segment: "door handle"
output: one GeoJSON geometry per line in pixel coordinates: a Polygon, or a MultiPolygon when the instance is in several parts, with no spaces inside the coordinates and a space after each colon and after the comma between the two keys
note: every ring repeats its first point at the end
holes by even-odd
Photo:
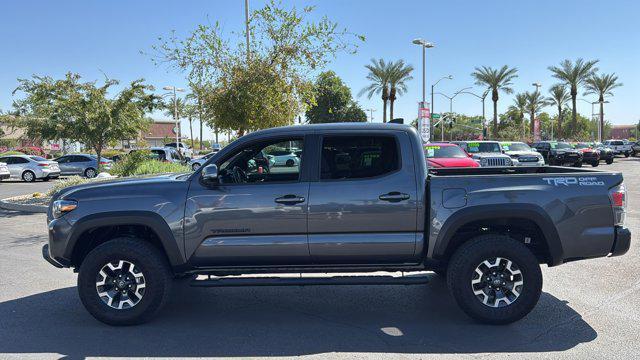
{"type": "Polygon", "coordinates": [[[405,200],[407,200],[411,197],[408,194],[397,192],[394,192],[396,191],[385,194],[379,196],[379,200],[391,202],[397,202],[405,200]]]}
{"type": "Polygon", "coordinates": [[[292,205],[304,202],[306,199],[302,197],[296,195],[290,194],[280,197],[276,198],[274,201],[277,203],[287,205],[292,205]]]}

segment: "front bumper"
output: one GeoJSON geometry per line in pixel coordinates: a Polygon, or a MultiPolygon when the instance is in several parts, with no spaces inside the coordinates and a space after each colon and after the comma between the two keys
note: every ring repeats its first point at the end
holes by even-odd
{"type": "Polygon", "coordinates": [[[10,178],[10,173],[8,172],[6,173],[0,173],[0,180],[2,180],[10,178]]]}
{"type": "Polygon", "coordinates": [[[613,257],[614,256],[618,256],[623,255],[630,249],[631,235],[630,231],[628,228],[621,226],[617,226],[615,229],[615,236],[613,245],[609,256],[613,257]]]}
{"type": "Polygon", "coordinates": [[[537,167],[544,166],[546,165],[543,159],[536,162],[529,161],[525,162],[521,162],[516,159],[513,159],[512,161],[514,166],[521,167],[537,167]]]}
{"type": "Polygon", "coordinates": [[[59,268],[63,268],[64,266],[56,261],[52,258],[49,252],[49,244],[45,244],[42,248],[42,255],[45,260],[55,267],[59,268]]]}

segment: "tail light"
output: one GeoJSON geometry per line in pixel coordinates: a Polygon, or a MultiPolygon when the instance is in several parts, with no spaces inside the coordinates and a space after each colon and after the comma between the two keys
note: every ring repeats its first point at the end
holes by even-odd
{"type": "Polygon", "coordinates": [[[107,165],[110,163],[103,161],[102,162],[101,160],[100,165],[107,165]]]}
{"type": "Polygon", "coordinates": [[[43,167],[49,167],[50,165],[51,164],[43,163],[38,163],[38,166],[43,167]]]}
{"type": "Polygon", "coordinates": [[[614,214],[614,225],[623,226],[626,216],[627,199],[626,198],[626,190],[624,184],[621,184],[617,186],[610,189],[609,194],[610,199],[612,207],[614,214]]]}

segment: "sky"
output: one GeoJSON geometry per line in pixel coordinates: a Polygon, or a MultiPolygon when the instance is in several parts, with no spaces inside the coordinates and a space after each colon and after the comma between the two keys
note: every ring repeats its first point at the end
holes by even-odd
{"type": "MultiPolygon", "coordinates": [[[[284,0],[284,7],[317,6],[309,20],[316,20],[325,15],[349,31],[367,37],[355,54],[338,54],[324,70],[334,70],[351,89],[355,99],[365,109],[373,109],[374,122],[382,122],[382,101],[377,98],[357,97],[358,92],[367,85],[365,65],[373,58],[402,59],[416,67],[406,93],[396,101],[395,116],[410,121],[417,117],[417,107],[421,97],[421,50],[411,40],[422,37],[436,45],[426,51],[427,102],[431,84],[443,76],[452,75],[453,80],[442,80],[435,90],[449,95],[460,89],[472,86],[471,91],[481,94],[483,89],[475,85],[470,75],[476,66],[500,67],[505,64],[517,68],[519,76],[512,84],[516,92],[532,91],[534,82],[540,82],[545,93],[556,81],[547,68],[567,58],[598,59],[600,71],[608,73],[615,72],[624,86],[617,89],[605,108],[605,118],[614,124],[634,124],[640,120],[640,29],[637,16],[640,12],[640,2],[616,0],[603,1],[577,0],[553,1],[489,1],[329,0],[299,1],[284,0]]],[[[158,89],[168,85],[186,86],[185,74],[163,66],[155,66],[147,54],[160,36],[167,36],[174,30],[179,37],[185,37],[199,24],[219,22],[226,34],[242,31],[244,24],[244,0],[191,0],[91,1],[83,0],[49,1],[0,1],[0,29],[2,49],[0,62],[0,110],[10,110],[18,80],[36,74],[61,78],[67,71],[77,72],[86,80],[103,80],[104,74],[125,84],[140,77],[158,89]]],[[[453,111],[470,115],[480,115],[482,107],[478,99],[469,95],[459,95],[453,102],[453,111]]],[[[433,112],[448,111],[449,101],[436,94],[433,112]]],[[[513,101],[513,95],[500,94],[499,112],[504,111],[513,101]]],[[[591,105],[579,100],[578,111],[588,117],[591,113],[591,105]]],[[[264,0],[250,0],[250,9],[262,7],[264,0]]],[[[491,101],[486,99],[486,117],[491,118],[491,101]]],[[[595,97],[580,94],[580,98],[595,102],[595,97]]],[[[211,131],[206,129],[204,139],[211,139],[211,131]]],[[[167,118],[162,114],[153,114],[157,118],[167,118]]],[[[554,114],[555,109],[547,108],[548,113],[554,114]]]]}

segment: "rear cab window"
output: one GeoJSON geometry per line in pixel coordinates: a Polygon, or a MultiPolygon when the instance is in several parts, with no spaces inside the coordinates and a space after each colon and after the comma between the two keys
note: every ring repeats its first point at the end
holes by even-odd
{"type": "Polygon", "coordinates": [[[321,180],[339,180],[373,178],[394,172],[400,169],[399,147],[395,136],[358,136],[324,136],[322,141],[321,170],[320,176],[321,180]]]}

